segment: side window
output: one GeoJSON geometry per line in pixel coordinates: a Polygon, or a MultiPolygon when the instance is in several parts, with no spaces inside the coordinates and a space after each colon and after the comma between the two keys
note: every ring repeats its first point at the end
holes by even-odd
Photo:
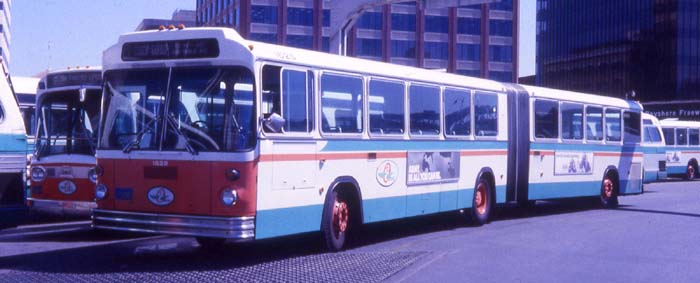
{"type": "Polygon", "coordinates": [[[409,90],[410,118],[410,124],[411,134],[418,135],[437,135],[440,131],[440,116],[439,103],[440,89],[436,87],[432,87],[416,85],[412,85],[409,90]]]}
{"type": "Polygon", "coordinates": [[[558,127],[559,105],[557,101],[541,100],[536,100],[534,104],[535,125],[535,138],[554,139],[558,138],[558,127]]]}
{"type": "MultiPolygon", "coordinates": [[[[312,73],[303,71],[286,69],[276,66],[267,65],[263,67],[263,73],[262,82],[263,90],[262,94],[263,106],[263,115],[268,118],[271,114],[275,113],[284,118],[283,132],[310,132],[313,128],[313,112],[312,79],[312,73]]],[[[272,128],[262,127],[267,132],[272,132],[272,128]]]]}
{"type": "Polygon", "coordinates": [[[662,142],[661,135],[658,128],[657,127],[652,125],[653,126],[644,126],[643,131],[644,129],[643,141],[646,142],[662,142]]]}
{"type": "Polygon", "coordinates": [[[689,129],[688,135],[689,137],[689,145],[696,145],[694,146],[700,145],[700,130],[698,129],[689,129]]]}
{"type": "Polygon", "coordinates": [[[361,133],[363,129],[363,81],[361,77],[331,74],[322,74],[321,81],[322,131],[326,133],[361,133]]]}
{"type": "Polygon", "coordinates": [[[583,105],[579,104],[566,103],[562,103],[561,107],[562,133],[562,138],[568,140],[583,140],[583,105]]]}
{"type": "Polygon", "coordinates": [[[641,131],[640,129],[641,125],[641,113],[635,112],[625,111],[623,115],[624,123],[624,143],[640,143],[641,131]]]}
{"type": "Polygon", "coordinates": [[[674,145],[675,143],[675,136],[674,129],[672,128],[663,128],[662,130],[666,144],[667,145],[674,145]]]}
{"type": "Polygon", "coordinates": [[[498,98],[496,94],[485,93],[481,92],[476,92],[474,96],[474,105],[475,135],[480,137],[493,136],[497,136],[498,132],[498,98]]]}
{"type": "Polygon", "coordinates": [[[404,92],[404,87],[403,83],[372,79],[369,84],[369,129],[371,133],[378,134],[403,134],[405,121],[404,104],[405,99],[404,92]]]}
{"type": "Polygon", "coordinates": [[[618,142],[621,141],[621,111],[614,109],[606,109],[605,112],[606,139],[608,141],[618,142]]]}
{"type": "Polygon", "coordinates": [[[601,107],[586,106],[586,134],[587,140],[592,141],[601,141],[604,139],[603,132],[603,111],[601,107]]]}
{"type": "Polygon", "coordinates": [[[445,129],[447,136],[467,136],[471,134],[471,101],[470,92],[467,90],[452,89],[446,88],[444,92],[445,129]]]}
{"type": "Polygon", "coordinates": [[[688,143],[688,129],[683,129],[677,128],[676,131],[676,144],[679,145],[687,145],[688,143]]]}

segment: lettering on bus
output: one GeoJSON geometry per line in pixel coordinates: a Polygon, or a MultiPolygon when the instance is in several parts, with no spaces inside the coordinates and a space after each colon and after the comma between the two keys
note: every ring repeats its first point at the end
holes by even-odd
{"type": "Polygon", "coordinates": [[[407,185],[419,185],[435,183],[452,182],[458,181],[460,169],[460,156],[459,152],[409,152],[407,158],[407,166],[408,170],[407,177],[407,185]]]}
{"type": "Polygon", "coordinates": [[[556,151],[555,154],[555,175],[589,175],[593,173],[593,152],[578,152],[564,151],[566,152],[556,151]]]}
{"type": "Polygon", "coordinates": [[[153,166],[161,167],[165,167],[168,166],[168,161],[166,160],[153,160],[152,163],[153,166]]]}

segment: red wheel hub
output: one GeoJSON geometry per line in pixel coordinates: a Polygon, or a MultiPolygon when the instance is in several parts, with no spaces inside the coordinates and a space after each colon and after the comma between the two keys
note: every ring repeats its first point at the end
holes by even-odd
{"type": "Polygon", "coordinates": [[[694,167],[691,165],[689,165],[687,170],[688,178],[689,179],[695,178],[694,177],[694,167]]]}
{"type": "Polygon", "coordinates": [[[476,212],[480,215],[482,215],[486,213],[486,211],[488,203],[488,197],[487,186],[482,181],[477,187],[475,197],[475,202],[476,212]]]}
{"type": "Polygon", "coordinates": [[[603,191],[604,195],[606,198],[610,198],[613,196],[614,184],[612,181],[612,180],[606,178],[604,181],[603,186],[603,191]]]}
{"type": "Polygon", "coordinates": [[[349,224],[349,212],[348,207],[346,202],[342,201],[336,200],[334,204],[333,215],[333,223],[336,238],[340,233],[344,233],[347,229],[349,224]]]}

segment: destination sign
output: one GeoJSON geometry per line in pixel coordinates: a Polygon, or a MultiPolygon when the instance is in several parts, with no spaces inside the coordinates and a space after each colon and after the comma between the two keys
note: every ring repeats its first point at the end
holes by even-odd
{"type": "Polygon", "coordinates": [[[102,76],[101,71],[82,71],[78,72],[70,72],[53,74],[49,74],[46,80],[47,88],[54,88],[70,86],[101,86],[102,82],[102,76]]]}
{"type": "Polygon", "coordinates": [[[122,48],[122,61],[139,61],[154,60],[177,59],[212,58],[219,56],[219,51],[218,40],[211,38],[197,39],[161,41],[141,42],[133,42],[125,43],[122,48]]]}

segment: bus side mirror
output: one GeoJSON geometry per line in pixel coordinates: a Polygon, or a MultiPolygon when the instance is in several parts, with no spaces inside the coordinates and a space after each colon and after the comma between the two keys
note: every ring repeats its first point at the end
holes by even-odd
{"type": "Polygon", "coordinates": [[[86,98],[87,89],[85,87],[81,87],[79,90],[79,98],[80,102],[84,102],[86,98]]]}
{"type": "Polygon", "coordinates": [[[283,117],[276,113],[272,113],[267,115],[265,116],[267,117],[262,118],[262,123],[264,128],[266,132],[277,133],[283,133],[283,127],[286,121],[283,117]]]}

